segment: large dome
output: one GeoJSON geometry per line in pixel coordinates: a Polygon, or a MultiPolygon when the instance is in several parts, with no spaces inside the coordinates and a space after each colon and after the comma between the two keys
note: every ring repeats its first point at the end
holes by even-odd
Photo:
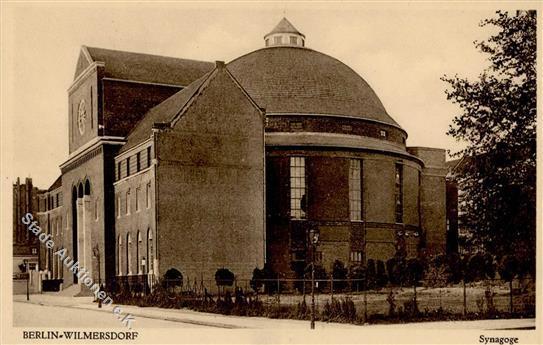
{"type": "Polygon", "coordinates": [[[228,64],[228,68],[259,106],[264,107],[267,113],[294,114],[320,114],[349,116],[365,119],[375,120],[395,126],[399,126],[388,114],[383,105],[368,83],[349,67],[335,58],[307,48],[288,46],[276,46],[261,49],[237,58],[228,64]]]}

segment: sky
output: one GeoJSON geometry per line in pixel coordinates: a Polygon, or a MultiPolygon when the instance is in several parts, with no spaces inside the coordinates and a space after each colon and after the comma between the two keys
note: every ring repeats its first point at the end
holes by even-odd
{"type": "Polygon", "coordinates": [[[440,78],[444,75],[474,78],[488,65],[487,56],[477,51],[472,41],[486,39],[494,31],[479,27],[480,20],[493,16],[497,9],[508,9],[506,4],[478,3],[364,3],[341,2],[329,3],[285,2],[263,3],[135,3],[117,2],[81,3],[2,3],[2,153],[4,182],[31,176],[38,187],[48,188],[60,174],[59,166],[68,156],[68,90],[73,80],[75,67],[81,45],[210,61],[227,61],[264,46],[263,36],[285,16],[305,35],[307,47],[335,57],[351,67],[367,81],[378,95],[388,112],[408,133],[407,146],[426,146],[458,151],[464,145],[445,134],[449,125],[459,109],[446,99],[444,91],[447,86],[440,78]]]}

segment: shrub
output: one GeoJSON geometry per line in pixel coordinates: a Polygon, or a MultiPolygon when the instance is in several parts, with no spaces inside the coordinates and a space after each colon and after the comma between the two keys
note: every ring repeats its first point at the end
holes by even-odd
{"type": "Polygon", "coordinates": [[[329,278],[325,268],[319,265],[315,265],[315,280],[317,284],[316,288],[319,292],[324,290],[326,286],[326,282],[329,278]]]}
{"type": "Polygon", "coordinates": [[[483,256],[484,263],[483,272],[485,277],[490,279],[494,279],[495,277],[496,271],[496,267],[493,256],[489,253],[485,253],[483,256]]]}
{"type": "Polygon", "coordinates": [[[377,260],[376,265],[376,285],[380,288],[386,286],[388,280],[385,269],[385,266],[382,260],[377,260]]]}
{"type": "Polygon", "coordinates": [[[347,285],[345,280],[347,279],[348,270],[347,269],[344,265],[342,261],[338,260],[335,260],[333,264],[332,275],[334,282],[333,286],[334,290],[341,291],[343,291],[347,285]]]}
{"type": "Polygon", "coordinates": [[[425,274],[424,278],[426,286],[431,287],[442,287],[446,285],[449,280],[449,274],[445,259],[445,256],[439,255],[434,257],[429,260],[425,274]]]}
{"type": "Polygon", "coordinates": [[[215,275],[215,279],[217,286],[232,286],[235,278],[234,273],[233,273],[229,270],[225,268],[221,268],[216,271],[215,275]]]}
{"type": "Polygon", "coordinates": [[[375,262],[372,258],[367,260],[366,279],[366,289],[371,289],[375,288],[376,282],[376,271],[375,262]]]}
{"type": "Polygon", "coordinates": [[[416,258],[408,259],[406,270],[406,274],[405,283],[409,285],[415,285],[424,278],[425,271],[424,269],[424,265],[420,259],[416,258]]]}
{"type": "Polygon", "coordinates": [[[501,278],[506,281],[511,282],[518,273],[519,269],[519,265],[518,260],[513,256],[511,255],[507,255],[502,258],[498,270],[501,278]]]}
{"type": "Polygon", "coordinates": [[[254,292],[258,294],[263,285],[264,274],[263,270],[261,270],[257,268],[256,267],[253,271],[253,275],[251,280],[250,281],[250,285],[254,292]]]}
{"type": "Polygon", "coordinates": [[[183,276],[180,271],[174,268],[169,268],[164,275],[163,283],[165,287],[174,287],[179,286],[180,288],[183,284],[183,276]]]}
{"type": "Polygon", "coordinates": [[[352,280],[351,283],[351,290],[359,291],[364,288],[365,288],[366,278],[366,269],[364,266],[358,265],[354,265],[356,266],[351,266],[349,269],[349,273],[348,277],[352,280]]]}

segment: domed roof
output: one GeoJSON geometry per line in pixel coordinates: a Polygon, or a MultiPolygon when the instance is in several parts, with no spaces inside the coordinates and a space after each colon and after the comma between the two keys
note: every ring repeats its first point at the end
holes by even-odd
{"type": "Polygon", "coordinates": [[[365,80],[349,67],[338,60],[322,53],[306,48],[287,46],[277,46],[260,49],[240,57],[229,63],[227,67],[258,105],[266,109],[266,113],[301,114],[319,114],[353,116],[358,118],[374,120],[400,127],[388,114],[380,100],[365,80]]]}

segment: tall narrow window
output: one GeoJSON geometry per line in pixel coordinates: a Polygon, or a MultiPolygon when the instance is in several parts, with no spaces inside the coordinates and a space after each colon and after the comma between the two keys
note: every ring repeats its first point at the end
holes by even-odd
{"type": "Polygon", "coordinates": [[[150,167],[151,163],[151,147],[149,147],[151,146],[147,147],[147,167],[150,167]]]}
{"type": "Polygon", "coordinates": [[[132,243],[130,234],[128,232],[127,236],[126,255],[126,269],[127,275],[131,275],[132,274],[131,267],[131,251],[132,243]]]}
{"type": "Polygon", "coordinates": [[[117,217],[120,218],[121,216],[121,197],[120,193],[117,197],[117,217]]]}
{"type": "Polygon", "coordinates": [[[361,178],[361,163],[359,159],[350,159],[349,180],[349,190],[350,212],[350,219],[353,221],[358,221],[362,220],[362,201],[361,178]]]}
{"type": "Polygon", "coordinates": [[[303,219],[306,215],[306,187],[305,164],[305,157],[290,157],[290,201],[291,217],[295,219],[303,219]]]}
{"type": "Polygon", "coordinates": [[[142,189],[138,186],[136,189],[135,198],[135,205],[136,211],[137,213],[140,209],[140,205],[139,201],[140,195],[140,189],[142,189]]]}
{"type": "Polygon", "coordinates": [[[149,208],[150,208],[151,202],[151,184],[149,181],[146,186],[146,207],[149,208]]]}
{"type": "Polygon", "coordinates": [[[129,176],[130,174],[130,158],[129,156],[126,160],[126,176],[129,176]]]}
{"type": "Polygon", "coordinates": [[[121,162],[118,162],[117,165],[117,180],[120,180],[121,178],[121,162]]]}
{"type": "Polygon", "coordinates": [[[122,238],[119,234],[118,238],[118,242],[117,261],[117,271],[119,276],[123,275],[122,274],[122,238]]]}
{"type": "Polygon", "coordinates": [[[395,219],[396,223],[403,223],[403,166],[400,164],[396,164],[395,167],[395,219]]]}
{"type": "Polygon", "coordinates": [[[136,171],[139,172],[141,168],[141,162],[140,164],[141,155],[139,151],[136,155],[136,171]]]}
{"type": "Polygon", "coordinates": [[[126,193],[126,210],[125,210],[127,215],[129,215],[131,211],[130,198],[130,189],[128,189],[128,191],[126,193]]]}
{"type": "Polygon", "coordinates": [[[152,230],[148,228],[147,241],[147,266],[147,270],[149,273],[153,273],[153,259],[154,261],[153,254],[153,241],[152,230]]]}

